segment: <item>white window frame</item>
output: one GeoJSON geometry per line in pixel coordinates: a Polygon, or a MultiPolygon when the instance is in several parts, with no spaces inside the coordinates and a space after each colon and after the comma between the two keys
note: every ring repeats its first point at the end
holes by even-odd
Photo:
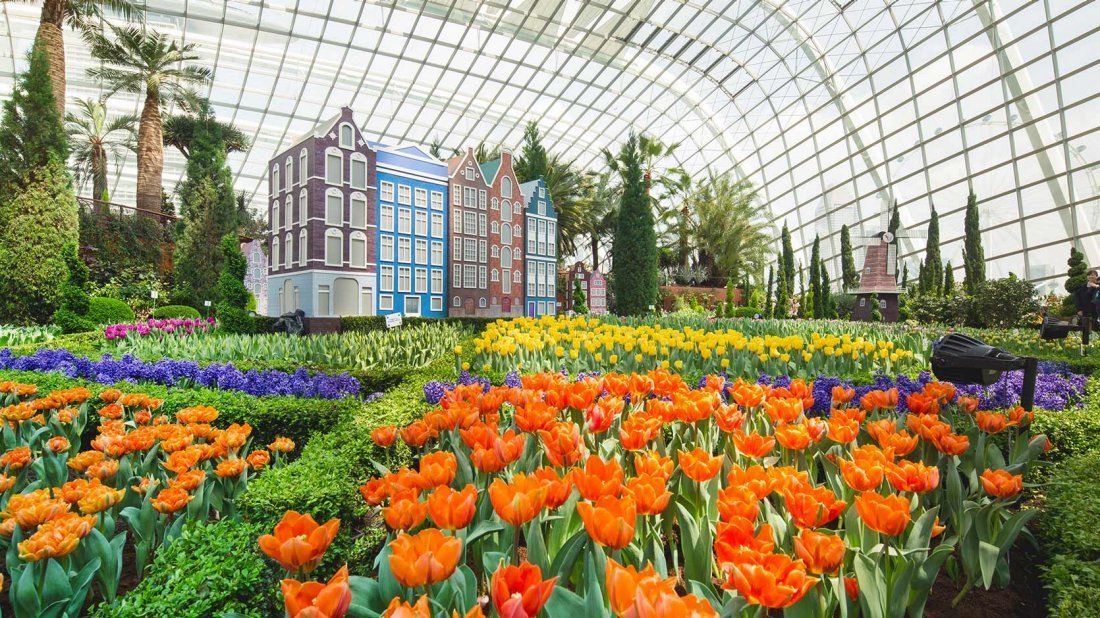
{"type": "Polygon", "coordinates": [[[365,156],[359,153],[353,153],[350,160],[349,183],[354,189],[367,190],[368,174],[368,162],[365,156]],[[362,173],[362,183],[356,183],[356,173],[357,164],[361,165],[362,173]]]}
{"type": "Polygon", "coordinates": [[[428,212],[418,210],[414,214],[414,234],[418,236],[428,236],[428,212]]]}
{"type": "Polygon", "coordinates": [[[487,216],[486,213],[478,213],[478,235],[485,238],[488,234],[487,216]]]}
{"type": "Polygon", "coordinates": [[[444,200],[442,191],[431,191],[431,206],[430,206],[432,210],[443,210],[444,204],[444,200]]]}
{"type": "Polygon", "coordinates": [[[395,240],[392,235],[382,234],[380,238],[380,260],[385,261],[394,261],[395,249],[395,240]]]}
{"type": "Polygon", "coordinates": [[[463,266],[463,287],[469,289],[475,289],[477,284],[477,266],[472,264],[467,264],[463,266]]]}
{"type": "Polygon", "coordinates": [[[512,190],[512,183],[511,178],[507,176],[503,176],[501,182],[501,193],[502,197],[510,199],[513,195],[512,190]]]}
{"type": "Polygon", "coordinates": [[[343,266],[343,232],[333,229],[327,229],[325,233],[325,266],[343,266]],[[329,241],[333,238],[338,239],[338,255],[334,257],[331,253],[330,248],[331,246],[329,241]]]}
{"type": "Polygon", "coordinates": [[[483,265],[478,267],[478,287],[483,290],[487,289],[487,267],[483,265]]]}
{"type": "Polygon", "coordinates": [[[407,266],[399,266],[397,269],[397,284],[398,292],[407,293],[411,293],[412,277],[412,268],[407,266]]]}
{"type": "Polygon", "coordinates": [[[477,240],[469,238],[463,238],[463,260],[465,261],[472,262],[477,261],[477,240]]]}
{"type": "Polygon", "coordinates": [[[452,184],[451,187],[452,201],[452,205],[459,206],[461,205],[462,196],[461,191],[461,185],[457,184],[452,184]]]}
{"type": "Polygon", "coordinates": [[[304,225],[308,223],[309,215],[308,193],[306,188],[302,188],[299,194],[299,202],[298,206],[299,212],[298,214],[299,224],[304,225]]]}
{"type": "Polygon", "coordinates": [[[416,187],[414,191],[414,205],[419,208],[428,208],[428,191],[424,188],[416,187]]]}
{"type": "Polygon", "coordinates": [[[398,237],[397,242],[397,262],[407,264],[412,262],[412,247],[410,238],[398,237]]]}
{"type": "Polygon", "coordinates": [[[431,231],[430,236],[433,238],[443,238],[444,234],[444,218],[442,213],[431,213],[431,231]]]}
{"type": "Polygon", "coordinates": [[[329,226],[340,226],[344,224],[344,196],[342,190],[329,188],[325,194],[325,223],[329,226]],[[333,198],[339,199],[339,204],[338,211],[334,213],[330,206],[332,202],[333,198]],[[334,214],[338,215],[335,217],[331,216],[334,214]]]}
{"type": "Polygon", "coordinates": [[[393,203],[394,199],[394,183],[389,181],[382,181],[380,184],[380,200],[393,203]]]}
{"type": "Polygon", "coordinates": [[[430,300],[431,311],[438,312],[443,311],[443,298],[440,296],[433,296],[430,300]]]}
{"type": "Polygon", "coordinates": [[[338,140],[340,148],[350,149],[354,148],[354,129],[350,124],[345,122],[340,124],[338,131],[338,140]],[[345,141],[345,135],[347,138],[345,141]]]}
{"type": "Polygon", "coordinates": [[[308,180],[309,176],[308,163],[308,155],[307,150],[303,148],[300,150],[299,157],[299,184],[305,184],[308,180]]]}
{"type": "Polygon", "coordinates": [[[443,245],[443,241],[432,241],[430,250],[431,254],[430,259],[431,266],[442,266],[444,253],[443,245]]]}
{"type": "Polygon", "coordinates": [[[414,268],[414,291],[417,293],[428,293],[428,273],[426,268],[414,268]]]}
{"type": "Polygon", "coordinates": [[[398,204],[403,205],[412,205],[412,189],[410,185],[399,184],[397,188],[398,192],[398,204]]]}
{"type": "Polygon", "coordinates": [[[415,239],[414,246],[414,264],[427,265],[428,261],[428,241],[424,239],[415,239]]]}
{"type": "Polygon", "coordinates": [[[468,236],[477,236],[477,212],[466,210],[463,216],[463,226],[462,233],[468,236]]]}
{"type": "Polygon", "coordinates": [[[298,265],[304,267],[308,265],[308,234],[306,228],[302,228],[299,232],[299,246],[298,265]]]}
{"type": "Polygon", "coordinates": [[[408,295],[404,297],[404,315],[411,316],[419,316],[423,313],[421,311],[422,297],[415,295],[408,295]],[[416,306],[415,311],[410,310],[410,302],[415,302],[416,306]]]}
{"type": "Polygon", "coordinates": [[[403,234],[412,234],[412,211],[408,208],[398,208],[398,233],[403,234]]]}
{"type": "Polygon", "coordinates": [[[392,294],[380,294],[379,297],[379,311],[393,311],[393,302],[394,298],[392,294]]]}
{"type": "Polygon", "coordinates": [[[361,193],[355,193],[351,195],[350,204],[350,223],[351,227],[359,229],[366,229],[368,217],[367,208],[367,199],[365,195],[361,193]],[[356,217],[358,213],[362,217],[356,217]],[[357,209],[357,203],[359,206],[357,209]]]}
{"type": "Polygon", "coordinates": [[[367,236],[361,232],[352,232],[349,241],[350,266],[354,268],[365,268],[367,261],[366,253],[367,253],[367,236]],[[357,252],[357,245],[359,245],[357,252]]]}
{"type": "Polygon", "coordinates": [[[443,294],[443,271],[440,269],[432,269],[430,273],[431,289],[431,294],[443,294]]]}
{"type": "Polygon", "coordinates": [[[388,232],[393,232],[395,221],[394,206],[387,204],[382,204],[380,207],[380,214],[379,229],[388,232]]]}
{"type": "Polygon", "coordinates": [[[325,154],[325,183],[331,185],[342,185],[344,180],[343,177],[343,155],[339,150],[332,148],[328,148],[325,154]],[[330,173],[331,169],[331,164],[333,160],[337,161],[339,178],[334,179],[330,173]]]}
{"type": "Polygon", "coordinates": [[[272,232],[275,232],[281,229],[282,220],[280,204],[279,200],[277,199],[272,202],[272,210],[270,215],[272,232]]]}

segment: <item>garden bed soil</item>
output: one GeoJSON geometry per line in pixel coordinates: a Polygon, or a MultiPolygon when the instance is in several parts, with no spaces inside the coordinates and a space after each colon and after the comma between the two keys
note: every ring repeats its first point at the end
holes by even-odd
{"type": "Polygon", "coordinates": [[[971,590],[956,607],[952,607],[952,601],[961,589],[942,569],[933,587],[924,614],[926,618],[1043,618],[1047,615],[1045,593],[1040,576],[1041,556],[1028,540],[1021,538],[1010,551],[1011,561],[1011,583],[1007,588],[988,590],[977,588],[971,590]]]}

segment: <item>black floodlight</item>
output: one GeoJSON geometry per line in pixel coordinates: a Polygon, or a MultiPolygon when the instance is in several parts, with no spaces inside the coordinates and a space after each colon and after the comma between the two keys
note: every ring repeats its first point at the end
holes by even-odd
{"type": "Polygon", "coordinates": [[[1091,325],[1091,319],[1087,318],[1082,318],[1077,325],[1068,321],[1060,320],[1051,316],[1047,316],[1040,327],[1039,336],[1044,340],[1058,340],[1065,339],[1070,332],[1081,331],[1081,342],[1082,346],[1088,346],[1090,337],[1091,325]]]}
{"type": "Polygon", "coordinates": [[[932,370],[937,379],[958,384],[979,384],[988,386],[996,382],[1003,371],[1024,370],[1023,385],[1021,395],[1021,406],[1028,410],[1032,410],[1037,372],[1037,359],[1033,357],[1020,357],[982,342],[972,337],[958,333],[950,333],[934,343],[931,361],[932,370]]]}

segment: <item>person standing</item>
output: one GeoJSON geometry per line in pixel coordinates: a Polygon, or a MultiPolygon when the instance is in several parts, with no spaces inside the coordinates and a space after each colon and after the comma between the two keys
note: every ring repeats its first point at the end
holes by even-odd
{"type": "Polygon", "coordinates": [[[1095,327],[1098,313],[1098,304],[1100,304],[1100,298],[1097,298],[1100,287],[1100,280],[1097,270],[1093,269],[1087,272],[1087,278],[1086,285],[1082,287],[1075,292],[1075,302],[1077,310],[1077,315],[1081,317],[1087,317],[1093,321],[1092,325],[1095,327]]]}

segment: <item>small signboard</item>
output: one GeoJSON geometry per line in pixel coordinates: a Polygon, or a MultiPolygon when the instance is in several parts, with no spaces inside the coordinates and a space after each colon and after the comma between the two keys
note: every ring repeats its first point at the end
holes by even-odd
{"type": "Polygon", "coordinates": [[[150,295],[152,299],[158,299],[160,293],[156,290],[151,290],[151,291],[150,295]]]}
{"type": "Polygon", "coordinates": [[[385,315],[386,327],[389,329],[397,327],[402,325],[402,314],[397,312],[389,314],[385,315]]]}

